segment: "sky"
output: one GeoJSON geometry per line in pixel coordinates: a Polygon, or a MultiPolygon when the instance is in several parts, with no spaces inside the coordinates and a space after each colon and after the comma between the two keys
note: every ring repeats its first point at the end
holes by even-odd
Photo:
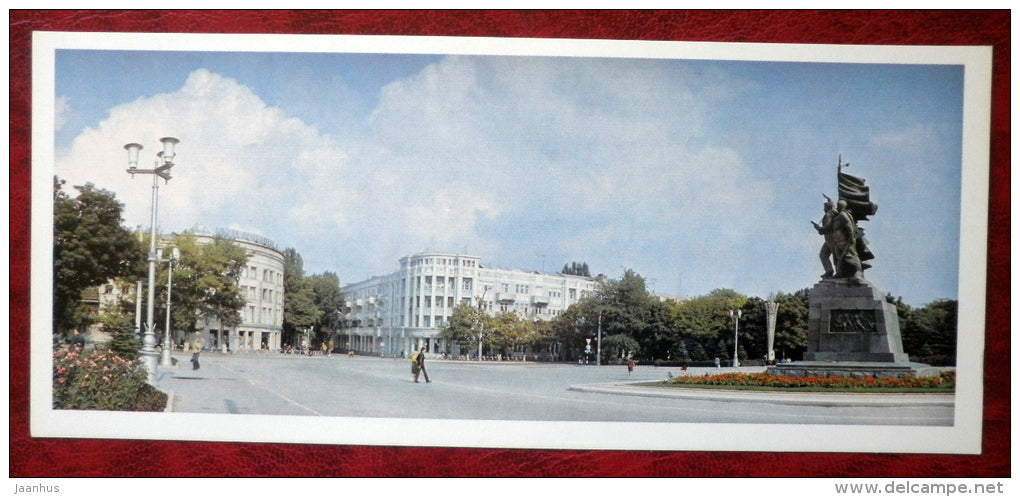
{"type": "Polygon", "coordinates": [[[55,174],[73,186],[88,182],[114,193],[124,205],[125,226],[148,230],[152,178],[127,174],[126,142],[143,144],[139,167],[150,167],[165,135],[180,138],[171,181],[160,184],[157,229],[164,234],[196,227],[236,229],[264,236],[301,254],[306,275],[332,271],[346,284],[395,271],[400,257],[431,250],[481,256],[487,266],[554,272],[571,262],[586,262],[592,271],[617,279],[629,268],[646,278],[648,289],[668,296],[697,296],[721,287],[760,297],[807,288],[819,281],[821,238],[809,224],[822,218],[823,193],[835,198],[837,161],[851,164],[845,172],[865,178],[879,211],[862,225],[876,257],[865,278],[914,306],[958,295],[964,68],[956,65],[778,62],[561,56],[97,50],[60,49],[55,53],[55,174]]]}

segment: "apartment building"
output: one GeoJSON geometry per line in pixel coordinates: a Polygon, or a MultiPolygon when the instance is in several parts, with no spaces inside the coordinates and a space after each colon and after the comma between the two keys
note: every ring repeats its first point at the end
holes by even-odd
{"type": "Polygon", "coordinates": [[[347,285],[342,288],[347,304],[343,314],[346,328],[338,339],[338,347],[366,354],[389,356],[405,355],[424,347],[431,353],[457,356],[468,351],[460,351],[456,344],[445,342],[440,335],[457,305],[464,303],[477,306],[493,315],[513,312],[525,319],[550,320],[596,288],[596,280],[589,277],[490,267],[483,265],[481,257],[459,254],[430,252],[407,256],[399,259],[399,268],[392,273],[347,285]]]}

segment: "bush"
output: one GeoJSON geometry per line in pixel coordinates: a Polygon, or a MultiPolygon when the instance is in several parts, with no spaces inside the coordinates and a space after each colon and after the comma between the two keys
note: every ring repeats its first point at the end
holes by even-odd
{"type": "Polygon", "coordinates": [[[102,321],[104,331],[108,332],[112,336],[112,340],[109,345],[112,350],[118,355],[129,360],[135,360],[140,356],[138,352],[141,346],[141,342],[134,334],[134,330],[128,318],[123,315],[114,313],[110,313],[103,316],[102,321]]]}
{"type": "Polygon", "coordinates": [[[138,361],[124,359],[111,351],[96,350],[85,351],[78,347],[56,350],[53,355],[53,408],[58,409],[106,410],[125,411],[162,411],[166,405],[167,395],[147,383],[147,373],[138,361]]]}

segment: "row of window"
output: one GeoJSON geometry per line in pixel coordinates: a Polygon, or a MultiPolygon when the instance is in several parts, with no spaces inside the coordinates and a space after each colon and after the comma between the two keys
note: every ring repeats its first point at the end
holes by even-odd
{"type": "MultiPolygon", "coordinates": [[[[259,301],[264,304],[269,303],[281,305],[283,304],[283,291],[275,291],[264,287],[261,291],[261,298],[259,301]]],[[[258,287],[244,285],[240,285],[240,291],[247,301],[252,302],[256,302],[259,291],[258,287]]]]}
{"type": "Polygon", "coordinates": [[[262,307],[258,308],[253,305],[249,305],[246,309],[243,318],[243,323],[248,324],[264,324],[269,325],[282,326],[282,310],[274,307],[262,307]]]}
{"type": "MultiPolygon", "coordinates": [[[[266,268],[261,270],[261,281],[282,285],[283,283],[283,273],[280,271],[266,268]]],[[[244,277],[248,279],[258,279],[260,272],[256,266],[249,266],[245,268],[244,277]]]]}
{"type": "Polygon", "coordinates": [[[466,260],[454,258],[438,257],[432,258],[411,259],[411,267],[430,265],[473,267],[477,267],[477,261],[473,260],[466,260]]]}

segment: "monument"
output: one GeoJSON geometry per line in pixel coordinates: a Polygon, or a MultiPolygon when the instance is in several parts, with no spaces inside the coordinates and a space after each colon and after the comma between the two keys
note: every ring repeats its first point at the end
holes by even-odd
{"type": "Polygon", "coordinates": [[[825,272],[809,292],[808,345],[803,360],[769,367],[768,374],[792,376],[810,376],[893,377],[938,375],[938,370],[925,364],[911,362],[903,349],[896,306],[886,300],[884,293],[864,277],[874,256],[858,222],[867,220],[877,212],[877,204],[870,201],[870,190],[864,179],[844,173],[845,165],[839,157],[837,171],[839,199],[835,204],[826,194],[821,224],[811,221],[817,232],[825,238],[819,255],[825,272]]]}

